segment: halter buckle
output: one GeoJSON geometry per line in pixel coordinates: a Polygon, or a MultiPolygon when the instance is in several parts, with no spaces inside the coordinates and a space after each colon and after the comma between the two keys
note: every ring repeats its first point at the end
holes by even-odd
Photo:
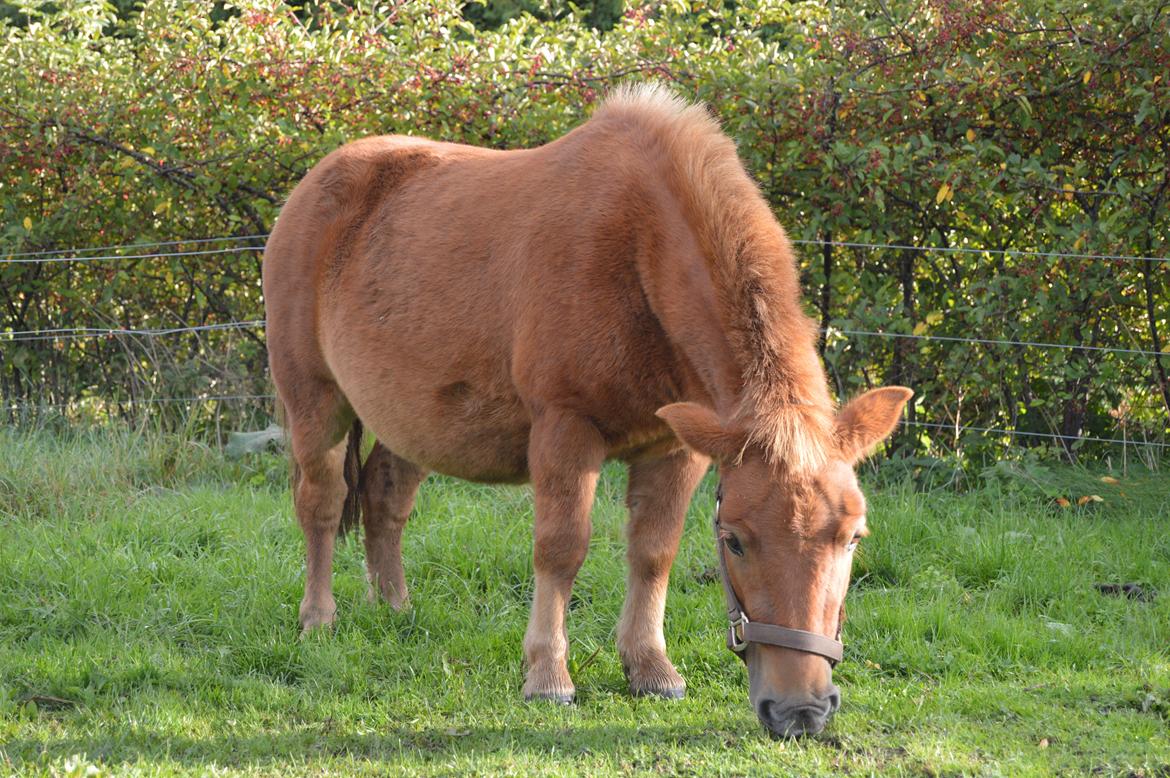
{"type": "Polygon", "coordinates": [[[738,619],[730,622],[727,639],[727,645],[729,649],[738,654],[743,652],[747,647],[749,642],[745,637],[744,633],[746,625],[750,623],[746,614],[741,611],[738,619]]]}

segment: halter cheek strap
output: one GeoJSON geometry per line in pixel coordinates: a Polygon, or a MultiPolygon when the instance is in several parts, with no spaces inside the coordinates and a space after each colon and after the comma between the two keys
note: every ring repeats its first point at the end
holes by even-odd
{"type": "Polygon", "coordinates": [[[730,624],[727,636],[727,647],[742,657],[749,643],[754,642],[782,647],[822,656],[834,667],[843,658],[843,645],[839,639],[844,617],[844,605],[838,618],[837,639],[832,639],[816,633],[781,626],[750,621],[732,585],[723,546],[719,539],[719,511],[722,498],[722,484],[717,492],[714,526],[721,579],[723,585],[730,624]]]}

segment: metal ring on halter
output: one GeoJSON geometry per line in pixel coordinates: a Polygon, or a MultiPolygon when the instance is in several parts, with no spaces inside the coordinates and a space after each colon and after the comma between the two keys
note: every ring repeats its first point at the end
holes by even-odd
{"type": "Polygon", "coordinates": [[[729,649],[736,653],[741,653],[747,648],[749,641],[744,638],[744,630],[750,622],[745,614],[741,613],[739,619],[730,624],[729,629],[727,643],[729,649]],[[739,632],[737,635],[737,628],[739,632]]]}

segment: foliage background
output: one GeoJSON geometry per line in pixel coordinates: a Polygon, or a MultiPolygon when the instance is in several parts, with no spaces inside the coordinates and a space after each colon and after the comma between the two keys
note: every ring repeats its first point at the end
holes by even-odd
{"type": "MultiPolygon", "coordinates": [[[[1170,405],[1166,244],[1170,179],[1169,4],[1158,0],[875,1],[606,4],[381,2],[328,3],[297,9],[276,0],[221,4],[152,0],[133,6],[66,0],[11,3],[0,33],[0,244],[7,257],[30,251],[268,232],[287,193],[314,162],[347,140],[375,133],[408,133],[502,148],[542,144],[578,124],[614,82],[655,78],[710,106],[739,145],[741,156],[799,246],[809,308],[827,329],[824,357],[839,394],[894,381],[917,388],[911,422],[1136,439],[1165,439],[1170,405]],[[1075,349],[1052,349],[843,334],[858,331],[1071,344],[1075,349]],[[834,245],[841,242],[961,249],[941,252],[834,245]],[[1148,259],[1057,258],[1051,252],[1148,259]]],[[[36,406],[69,404],[67,415],[138,414],[151,398],[267,393],[262,331],[243,329],[147,338],[19,339],[0,343],[0,388],[10,415],[37,414],[36,406]]],[[[0,264],[0,333],[75,327],[169,327],[262,319],[258,250],[231,253],[80,263],[0,264]]],[[[910,425],[900,441],[906,451],[985,450],[1008,440],[910,425]]]]}

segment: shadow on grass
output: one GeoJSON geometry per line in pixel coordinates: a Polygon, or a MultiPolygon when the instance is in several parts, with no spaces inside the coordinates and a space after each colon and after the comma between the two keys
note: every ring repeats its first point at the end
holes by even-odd
{"type": "MultiPolygon", "coordinates": [[[[322,729],[258,734],[210,736],[206,738],[174,737],[135,729],[83,737],[10,740],[3,748],[13,767],[44,765],[79,755],[107,766],[157,760],[193,766],[213,763],[224,767],[263,766],[273,763],[336,757],[347,757],[392,763],[404,759],[423,762],[490,755],[533,755],[554,757],[558,760],[591,755],[628,756],[630,747],[707,747],[715,754],[744,739],[745,735],[714,729],[698,730],[686,727],[639,726],[555,727],[543,729],[527,727],[399,728],[360,734],[330,732],[331,724],[325,721],[322,729]]],[[[801,742],[835,745],[835,737],[826,735],[801,742]]],[[[762,730],[753,737],[767,740],[762,730]]]]}

